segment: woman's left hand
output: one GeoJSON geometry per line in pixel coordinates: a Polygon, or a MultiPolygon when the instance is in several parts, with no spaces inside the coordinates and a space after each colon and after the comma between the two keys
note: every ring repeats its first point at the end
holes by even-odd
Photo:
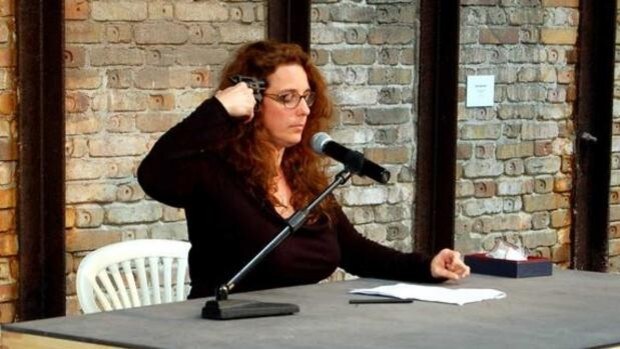
{"type": "Polygon", "coordinates": [[[446,278],[452,280],[458,280],[467,277],[470,273],[470,269],[461,259],[461,255],[459,252],[448,249],[443,249],[436,255],[434,257],[431,262],[431,273],[434,278],[446,278]]]}

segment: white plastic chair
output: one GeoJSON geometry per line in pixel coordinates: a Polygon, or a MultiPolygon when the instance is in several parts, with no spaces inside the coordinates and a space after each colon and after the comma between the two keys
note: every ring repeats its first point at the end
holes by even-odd
{"type": "Polygon", "coordinates": [[[84,313],[91,313],[179,301],[185,300],[189,290],[185,283],[188,271],[187,264],[188,252],[191,246],[190,242],[156,239],[140,239],[111,244],[98,249],[90,253],[83,259],[78,268],[76,282],[78,301],[84,313]],[[160,284],[161,275],[163,279],[160,284]]]}

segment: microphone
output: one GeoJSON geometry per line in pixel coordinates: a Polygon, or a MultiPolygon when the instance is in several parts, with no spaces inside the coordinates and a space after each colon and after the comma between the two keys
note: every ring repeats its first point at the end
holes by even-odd
{"type": "Polygon", "coordinates": [[[365,158],[363,154],[343,146],[336,142],[325,132],[319,132],[314,134],[311,140],[311,146],[314,151],[319,154],[326,155],[344,164],[344,166],[352,172],[361,176],[366,176],[380,183],[384,184],[388,182],[390,178],[390,172],[381,166],[365,158]]]}

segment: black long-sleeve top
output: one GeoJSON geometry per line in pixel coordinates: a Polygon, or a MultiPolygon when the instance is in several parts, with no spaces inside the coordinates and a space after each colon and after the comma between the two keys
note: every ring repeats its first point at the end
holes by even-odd
{"type": "MultiPolygon", "coordinates": [[[[189,298],[211,296],[216,288],[230,279],[279,232],[285,227],[286,223],[266,197],[259,198],[253,195],[232,167],[223,160],[226,155],[212,151],[210,146],[228,137],[235,122],[216,98],[204,102],[190,115],[163,135],[143,161],[138,170],[138,182],[149,196],[165,204],[185,209],[190,243],[189,264],[192,289],[189,298]]],[[[381,245],[364,237],[357,232],[339,207],[329,225],[326,218],[305,225],[282,242],[253,270],[235,287],[234,291],[261,289],[315,283],[327,277],[339,266],[351,273],[361,276],[425,282],[435,281],[430,274],[430,258],[416,253],[403,253],[381,245]]]]}

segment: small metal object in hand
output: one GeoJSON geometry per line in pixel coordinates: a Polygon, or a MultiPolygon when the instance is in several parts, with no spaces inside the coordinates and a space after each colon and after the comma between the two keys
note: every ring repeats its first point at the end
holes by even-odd
{"type": "Polygon", "coordinates": [[[266,84],[265,80],[249,76],[237,75],[233,75],[235,76],[230,77],[230,81],[236,84],[240,82],[245,82],[253,91],[255,99],[258,105],[262,101],[263,97],[262,93],[263,93],[266,88],[266,84]]]}

